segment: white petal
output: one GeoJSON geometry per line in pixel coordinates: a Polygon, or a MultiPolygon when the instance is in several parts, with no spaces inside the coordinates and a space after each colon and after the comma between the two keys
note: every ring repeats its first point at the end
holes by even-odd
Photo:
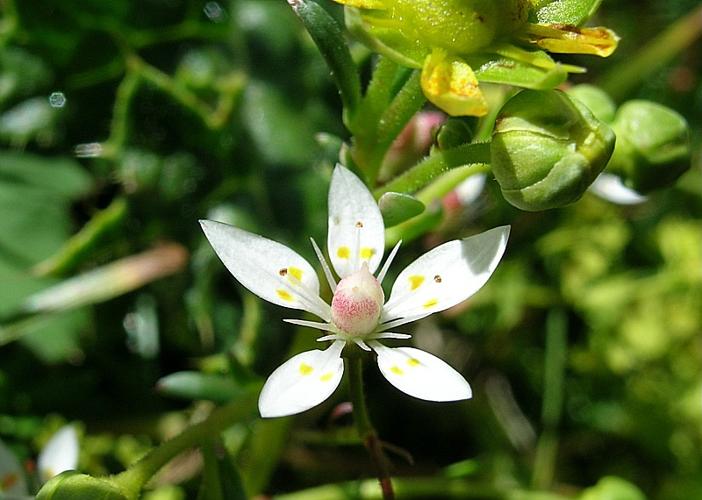
{"type": "Polygon", "coordinates": [[[307,261],[295,252],[284,245],[268,239],[223,223],[202,219],[201,225],[210,243],[219,257],[227,268],[238,281],[251,292],[268,301],[281,306],[308,311],[326,320],[330,319],[329,307],[319,297],[319,282],[315,271],[307,261]]]}
{"type": "Polygon", "coordinates": [[[467,299],[482,287],[490,277],[500,260],[505,250],[510,229],[510,226],[502,226],[468,238],[447,242],[421,256],[401,272],[393,286],[390,297],[384,308],[381,321],[385,322],[398,318],[413,316],[419,317],[451,307],[467,299]]]}
{"type": "Polygon", "coordinates": [[[617,175],[606,173],[601,173],[592,184],[589,189],[592,193],[599,197],[616,204],[627,205],[639,204],[647,200],[647,197],[640,194],[634,190],[625,186],[617,175]]]}
{"type": "Polygon", "coordinates": [[[3,498],[3,493],[10,495],[28,495],[26,480],[21,465],[15,456],[7,446],[0,440],[0,498],[3,498]]]}
{"type": "Polygon", "coordinates": [[[458,185],[455,190],[457,196],[462,206],[467,206],[474,202],[481,194],[485,186],[487,176],[484,174],[476,174],[470,176],[458,185]]]}
{"type": "Polygon", "coordinates": [[[472,398],[472,392],[468,383],[456,370],[440,359],[424,351],[411,347],[391,348],[390,348],[373,341],[371,345],[378,355],[377,360],[379,368],[384,377],[395,387],[408,395],[425,400],[438,402],[463,400],[472,398]]]}
{"type": "Polygon", "coordinates": [[[338,275],[343,278],[359,269],[364,261],[368,263],[369,271],[373,274],[381,261],[384,249],[384,224],[378,205],[366,186],[360,179],[343,166],[337,165],[332,176],[328,200],[329,209],[327,246],[331,262],[338,275]]]}
{"type": "Polygon", "coordinates": [[[259,410],[262,417],[266,418],[286,416],[296,414],[307,410],[323,402],[333,393],[340,383],[344,369],[343,361],[340,356],[345,344],[343,341],[336,341],[324,351],[316,350],[304,352],[293,357],[275,370],[266,381],[259,398],[259,410]]]}
{"type": "Polygon", "coordinates": [[[78,464],[79,448],[78,437],[75,428],[71,425],[67,425],[58,430],[51,438],[44,447],[39,455],[37,462],[37,466],[40,478],[42,482],[46,482],[53,477],[67,470],[75,470],[78,464]]]}

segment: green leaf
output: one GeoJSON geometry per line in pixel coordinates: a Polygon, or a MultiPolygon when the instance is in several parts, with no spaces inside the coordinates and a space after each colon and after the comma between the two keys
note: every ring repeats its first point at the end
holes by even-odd
{"type": "Polygon", "coordinates": [[[544,24],[563,24],[579,26],[595,13],[602,1],[603,0],[555,0],[545,3],[541,2],[542,6],[536,11],[535,17],[538,22],[544,24]]]}
{"type": "Polygon", "coordinates": [[[244,122],[253,141],[260,153],[267,162],[277,165],[293,165],[299,167],[306,167],[312,162],[317,146],[313,138],[315,131],[307,120],[301,120],[299,109],[294,106],[274,87],[268,84],[252,81],[248,86],[243,96],[242,111],[244,122]]]}
{"type": "Polygon", "coordinates": [[[360,100],[360,80],[357,67],[353,61],[342,32],[336,21],[316,2],[308,0],[288,0],[293,9],[300,18],[328,64],[340,93],[346,112],[353,115],[360,100]]]}
{"type": "Polygon", "coordinates": [[[378,202],[385,223],[385,227],[391,227],[407,220],[423,212],[425,208],[424,204],[412,196],[407,194],[394,192],[389,192],[382,195],[378,202]]]}
{"type": "Polygon", "coordinates": [[[225,402],[232,399],[241,393],[241,388],[232,378],[222,375],[208,374],[192,371],[181,371],[169,375],[160,379],[157,383],[157,387],[158,391],[165,395],[175,397],[193,400],[209,400],[217,402],[225,402]]]}
{"type": "Polygon", "coordinates": [[[240,475],[229,454],[221,442],[210,442],[203,445],[202,450],[204,461],[203,479],[197,500],[246,500],[247,498],[240,475]]]}
{"type": "Polygon", "coordinates": [[[41,59],[23,49],[12,47],[7,47],[0,51],[0,108],[3,108],[8,101],[17,98],[28,97],[47,85],[52,79],[51,71],[41,59]]]}

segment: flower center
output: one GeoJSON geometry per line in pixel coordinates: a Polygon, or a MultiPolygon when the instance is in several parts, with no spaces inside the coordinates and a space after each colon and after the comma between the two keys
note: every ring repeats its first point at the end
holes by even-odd
{"type": "Polygon", "coordinates": [[[362,336],[374,331],[378,323],[384,301],[384,293],[377,279],[369,271],[365,262],[361,269],[341,280],[336,287],[331,306],[332,321],[336,327],[348,334],[356,336],[362,336]]]}

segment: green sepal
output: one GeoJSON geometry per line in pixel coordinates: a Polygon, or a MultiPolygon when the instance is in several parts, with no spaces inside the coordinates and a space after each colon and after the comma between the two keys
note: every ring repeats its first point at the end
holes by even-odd
{"type": "Polygon", "coordinates": [[[414,197],[407,194],[395,192],[389,192],[382,195],[379,200],[378,204],[384,219],[385,227],[392,227],[420,214],[425,210],[425,205],[414,197]]]}
{"type": "Polygon", "coordinates": [[[568,74],[564,66],[554,62],[550,68],[544,68],[508,57],[495,54],[478,54],[464,57],[465,61],[473,68],[477,79],[481,82],[511,85],[530,89],[543,90],[554,88],[564,82],[567,78],[568,74]]]}
{"type": "Polygon", "coordinates": [[[603,0],[553,0],[551,1],[542,1],[534,2],[536,9],[531,17],[539,23],[548,24],[565,24],[577,26],[581,25],[595,13],[602,1],[603,0]]]}

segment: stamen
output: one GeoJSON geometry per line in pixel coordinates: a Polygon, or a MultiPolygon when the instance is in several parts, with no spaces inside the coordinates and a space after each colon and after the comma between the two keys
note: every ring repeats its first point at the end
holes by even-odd
{"type": "Polygon", "coordinates": [[[333,340],[344,340],[340,335],[336,334],[331,334],[333,335],[327,335],[316,339],[317,342],[321,342],[333,340]]]}
{"type": "Polygon", "coordinates": [[[416,321],[428,316],[432,313],[423,313],[417,315],[409,316],[402,318],[396,319],[383,324],[379,325],[378,333],[383,332],[392,328],[416,321]]]}
{"type": "Polygon", "coordinates": [[[356,227],[355,238],[353,261],[353,273],[359,270],[361,266],[360,249],[360,236],[361,228],[363,227],[362,222],[359,227],[358,223],[354,226],[356,227]]]}
{"type": "Polygon", "coordinates": [[[387,258],[379,273],[377,278],[379,283],[382,284],[382,282],[402,242],[401,239],[395,246],[390,253],[387,258]]]}
{"type": "Polygon", "coordinates": [[[281,284],[285,287],[297,298],[301,305],[305,306],[309,312],[313,313],[327,322],[331,321],[331,307],[316,294],[312,293],[306,285],[294,276],[290,276],[290,280],[282,280],[281,284]],[[294,289],[292,284],[298,285],[294,289]]]}
{"type": "Polygon", "coordinates": [[[370,347],[362,340],[360,339],[355,338],[351,340],[357,345],[357,346],[366,351],[371,351],[370,347]]]}
{"type": "Polygon", "coordinates": [[[332,294],[336,289],[337,284],[331,272],[330,268],[325,259],[321,250],[318,246],[313,238],[309,238],[319,261],[323,269],[326,278],[330,287],[332,294]]]}
{"type": "Polygon", "coordinates": [[[368,340],[389,339],[400,339],[405,340],[411,338],[411,335],[407,334],[398,333],[392,332],[379,332],[379,333],[371,335],[367,337],[368,340]]]}
{"type": "Polygon", "coordinates": [[[324,331],[337,332],[336,326],[335,328],[333,324],[312,321],[293,319],[283,319],[283,321],[294,325],[312,328],[317,329],[324,331]]]}

